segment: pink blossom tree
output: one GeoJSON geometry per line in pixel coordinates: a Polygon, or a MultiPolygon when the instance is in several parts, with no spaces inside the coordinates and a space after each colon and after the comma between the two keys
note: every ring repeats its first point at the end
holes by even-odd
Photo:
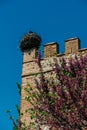
{"type": "Polygon", "coordinates": [[[59,130],[87,130],[87,55],[82,56],[78,56],[76,55],[66,60],[66,58],[62,58],[59,60],[56,59],[58,58],[54,58],[54,64],[50,65],[53,67],[53,72],[55,73],[56,77],[54,78],[47,78],[42,70],[41,60],[41,56],[39,54],[38,57],[36,61],[37,62],[39,67],[40,67],[40,73],[39,82],[36,80],[35,79],[36,83],[37,91],[35,92],[36,91],[33,92],[32,88],[27,89],[28,94],[29,92],[29,97],[26,99],[30,102],[31,102],[30,98],[35,99],[35,104],[34,102],[33,107],[31,110],[32,112],[31,119],[35,118],[37,119],[36,122],[40,125],[44,124],[50,126],[50,130],[54,130],[52,129],[59,130]]]}

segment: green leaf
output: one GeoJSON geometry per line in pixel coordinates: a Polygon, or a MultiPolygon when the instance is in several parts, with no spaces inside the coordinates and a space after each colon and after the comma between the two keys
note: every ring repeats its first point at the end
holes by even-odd
{"type": "Polygon", "coordinates": [[[6,113],[11,113],[11,111],[10,110],[6,110],[6,113]]]}
{"type": "Polygon", "coordinates": [[[17,84],[19,94],[21,95],[21,86],[17,81],[16,85],[17,84]]]}

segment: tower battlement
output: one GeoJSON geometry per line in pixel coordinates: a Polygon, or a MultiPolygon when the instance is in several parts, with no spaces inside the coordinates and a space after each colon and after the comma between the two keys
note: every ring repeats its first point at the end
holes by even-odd
{"type": "MultiPolygon", "coordinates": [[[[23,59],[22,76],[22,84],[21,101],[21,113],[23,113],[23,115],[21,119],[21,120],[25,122],[26,125],[28,125],[30,121],[31,120],[29,115],[25,112],[27,108],[30,108],[31,106],[25,99],[26,95],[27,97],[27,93],[24,89],[30,86],[27,86],[28,82],[33,89],[35,89],[35,85],[36,87],[34,80],[36,74],[40,73],[39,67],[38,66],[35,62],[35,60],[37,53],[37,49],[39,48],[35,47],[34,47],[30,50],[26,49],[26,51],[23,51],[23,59]]],[[[86,55],[87,53],[87,48],[81,49],[80,46],[80,39],[76,37],[74,38],[70,38],[72,39],[65,40],[65,52],[63,54],[59,54],[59,44],[57,42],[53,42],[45,44],[44,47],[44,57],[45,58],[41,59],[42,69],[44,73],[49,73],[53,71],[52,67],[50,66],[49,61],[53,62],[53,59],[54,57],[59,58],[65,57],[66,58],[70,56],[71,55],[77,54],[78,55],[86,55]]],[[[43,128],[42,130],[44,130],[43,128]]]]}

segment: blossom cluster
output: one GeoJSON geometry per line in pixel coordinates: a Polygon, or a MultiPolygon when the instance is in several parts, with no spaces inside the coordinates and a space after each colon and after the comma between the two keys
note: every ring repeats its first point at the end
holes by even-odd
{"type": "Polygon", "coordinates": [[[67,62],[66,58],[62,58],[58,60],[56,59],[58,58],[54,58],[54,65],[52,65],[53,69],[53,73],[54,71],[56,75],[56,78],[55,76],[57,83],[55,83],[55,79],[54,78],[50,78],[48,79],[43,72],[42,69],[40,58],[41,57],[39,54],[37,62],[40,68],[41,73],[40,74],[40,81],[39,83],[36,79],[36,84],[38,91],[36,94],[37,94],[37,101],[35,105],[34,106],[36,111],[37,119],[38,117],[38,122],[40,125],[45,123],[49,125],[50,125],[50,130],[54,129],[57,130],[87,130],[87,55],[82,56],[78,57],[78,55],[73,56],[75,57],[70,57],[67,62]]]}
{"type": "MultiPolygon", "coordinates": [[[[41,129],[40,125],[41,126],[45,125],[49,127],[49,130],[87,130],[87,55],[81,56],[75,55],[67,59],[68,58],[54,58],[54,63],[50,64],[53,69],[52,71],[47,74],[43,72],[43,68],[41,62],[41,56],[40,53],[35,61],[38,65],[40,69],[39,80],[36,80],[39,78],[35,78],[36,86],[37,90],[33,90],[31,86],[30,86],[25,90],[28,92],[28,96],[26,98],[27,101],[32,104],[32,108],[25,110],[30,114],[30,118],[35,120],[34,121],[34,122],[30,122],[34,127],[35,123],[34,123],[36,120],[36,124],[38,124],[39,129],[41,129]]],[[[30,128],[29,128],[30,130],[32,129],[30,128]]]]}

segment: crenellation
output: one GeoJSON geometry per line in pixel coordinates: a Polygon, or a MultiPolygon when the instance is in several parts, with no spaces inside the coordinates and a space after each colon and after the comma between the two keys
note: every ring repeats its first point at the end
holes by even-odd
{"type": "Polygon", "coordinates": [[[57,42],[54,42],[46,44],[44,46],[44,55],[45,59],[46,57],[50,57],[54,56],[58,54],[58,50],[59,46],[57,42]]]}
{"type": "Polygon", "coordinates": [[[78,38],[71,38],[73,39],[69,39],[65,41],[66,47],[65,45],[66,49],[66,54],[69,53],[67,54],[74,53],[75,53],[79,51],[80,47],[80,39],[78,38]]]}

